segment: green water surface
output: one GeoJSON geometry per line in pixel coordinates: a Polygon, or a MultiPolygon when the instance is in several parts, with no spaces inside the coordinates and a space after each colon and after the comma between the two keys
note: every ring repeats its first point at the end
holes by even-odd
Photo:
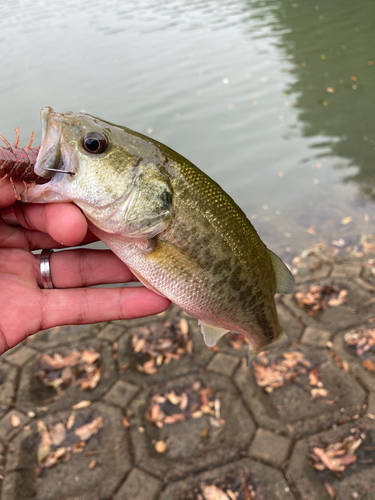
{"type": "Polygon", "coordinates": [[[39,112],[47,104],[59,111],[82,110],[150,135],[181,153],[220,183],[248,215],[267,244],[283,256],[292,255],[317,242],[343,239],[347,245],[356,243],[363,234],[374,233],[375,161],[375,2],[340,0],[191,1],[183,0],[94,1],[72,0],[49,2],[43,0],[0,2],[0,132],[12,141],[15,125],[20,126],[24,144],[31,129],[36,129],[36,141],[41,139],[39,112]],[[347,225],[341,223],[346,217],[353,217],[347,225]]]}

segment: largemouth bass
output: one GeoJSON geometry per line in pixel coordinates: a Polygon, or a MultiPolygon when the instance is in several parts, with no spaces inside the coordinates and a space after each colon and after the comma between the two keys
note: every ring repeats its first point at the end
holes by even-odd
{"type": "Polygon", "coordinates": [[[243,334],[249,341],[249,360],[263,349],[279,341],[284,333],[279,323],[274,298],[275,293],[292,293],[295,279],[281,260],[267,248],[244,213],[219,185],[185,158],[159,142],[129,129],[102,120],[85,113],[72,112],[60,114],[47,107],[42,110],[43,138],[35,169],[37,175],[51,179],[48,183],[29,188],[27,201],[37,203],[70,201],[79,206],[89,221],[90,229],[127,265],[143,284],[160,295],[165,296],[199,321],[204,339],[208,346],[214,346],[220,337],[230,331],[243,334]]]}

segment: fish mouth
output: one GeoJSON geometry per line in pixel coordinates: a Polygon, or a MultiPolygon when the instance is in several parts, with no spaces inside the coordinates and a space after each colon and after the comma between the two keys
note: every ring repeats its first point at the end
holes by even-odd
{"type": "Polygon", "coordinates": [[[61,115],[57,113],[50,107],[46,107],[41,110],[42,132],[42,138],[41,147],[39,152],[34,170],[37,175],[44,178],[51,178],[56,170],[65,171],[62,159],[60,142],[61,128],[61,115]]]}
{"type": "Polygon", "coordinates": [[[63,157],[61,143],[61,137],[62,127],[61,123],[62,115],[56,112],[50,107],[46,107],[41,110],[42,132],[42,140],[34,171],[39,176],[43,178],[50,179],[50,182],[33,186],[29,188],[27,198],[24,193],[21,199],[26,202],[39,203],[67,201],[65,197],[60,194],[59,184],[65,174],[75,175],[69,171],[69,162],[63,161],[63,157]]]}

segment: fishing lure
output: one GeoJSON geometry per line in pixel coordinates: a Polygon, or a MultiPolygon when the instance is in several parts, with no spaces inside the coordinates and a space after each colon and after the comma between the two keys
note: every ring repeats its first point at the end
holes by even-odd
{"type": "Polygon", "coordinates": [[[27,146],[23,148],[18,147],[20,139],[19,127],[15,127],[16,139],[13,147],[0,133],[0,138],[7,147],[0,146],[0,182],[7,177],[8,177],[13,188],[17,199],[20,200],[21,198],[16,189],[14,181],[19,181],[23,182],[25,189],[25,197],[27,200],[27,195],[28,187],[37,184],[43,184],[49,181],[49,179],[40,177],[34,173],[34,169],[40,148],[40,146],[32,148],[32,144],[34,139],[34,131],[30,135],[29,142],[27,146]]]}

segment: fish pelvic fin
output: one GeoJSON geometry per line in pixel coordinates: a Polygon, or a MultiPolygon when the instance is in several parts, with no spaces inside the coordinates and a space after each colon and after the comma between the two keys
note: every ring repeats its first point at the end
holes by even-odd
{"type": "Polygon", "coordinates": [[[230,331],[222,328],[209,325],[203,322],[199,321],[198,324],[200,325],[202,334],[205,342],[208,347],[212,347],[215,346],[218,341],[222,336],[230,331]]]}
{"type": "Polygon", "coordinates": [[[260,353],[261,352],[265,350],[271,350],[273,349],[287,346],[289,342],[288,337],[284,329],[282,329],[282,333],[280,337],[273,342],[267,346],[260,349],[256,350],[253,349],[251,344],[249,342],[249,349],[247,361],[247,366],[249,366],[260,353]]]}
{"type": "Polygon", "coordinates": [[[277,286],[276,287],[276,293],[286,294],[293,293],[295,281],[294,277],[289,270],[282,260],[274,253],[271,250],[267,249],[269,255],[271,259],[273,267],[275,273],[277,286]]]}

